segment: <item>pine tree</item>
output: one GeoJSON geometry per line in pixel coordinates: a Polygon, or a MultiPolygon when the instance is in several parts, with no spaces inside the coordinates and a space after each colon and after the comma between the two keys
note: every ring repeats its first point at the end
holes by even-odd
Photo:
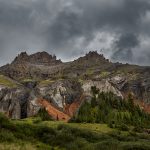
{"type": "Polygon", "coordinates": [[[128,108],[130,112],[132,112],[133,114],[134,110],[134,103],[132,94],[130,93],[128,96],[128,107],[130,108],[128,108]]]}

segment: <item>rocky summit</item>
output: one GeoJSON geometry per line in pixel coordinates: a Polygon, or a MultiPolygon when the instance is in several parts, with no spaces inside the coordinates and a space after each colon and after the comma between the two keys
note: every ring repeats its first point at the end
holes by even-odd
{"type": "Polygon", "coordinates": [[[57,60],[55,55],[53,55],[53,56],[49,54],[46,52],[40,52],[30,55],[29,56],[26,52],[22,52],[22,53],[18,55],[12,63],[13,64],[28,63],[40,65],[53,65],[60,64],[61,62],[61,60],[57,60]]]}
{"type": "Polygon", "coordinates": [[[91,96],[91,87],[95,86],[102,92],[111,92],[118,96],[118,97],[125,98],[131,93],[134,98],[134,102],[140,105],[145,111],[150,112],[150,67],[148,67],[133,65],[117,63],[113,63],[107,59],[105,59],[103,55],[99,54],[95,51],[92,51],[85,55],[71,62],[64,63],[60,60],[57,59],[55,55],[51,55],[46,52],[40,52],[30,55],[25,52],[23,52],[16,57],[12,63],[4,66],[0,67],[0,112],[3,112],[10,117],[16,119],[24,118],[36,115],[40,109],[40,108],[45,107],[49,114],[54,119],[62,120],[67,121],[77,113],[79,108],[84,101],[90,100],[91,96]]]}

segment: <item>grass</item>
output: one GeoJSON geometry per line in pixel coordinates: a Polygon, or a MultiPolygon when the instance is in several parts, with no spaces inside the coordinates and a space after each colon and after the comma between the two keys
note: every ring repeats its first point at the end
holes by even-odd
{"type": "Polygon", "coordinates": [[[48,85],[55,82],[54,80],[46,79],[48,80],[43,80],[38,84],[41,85],[48,85]]]}
{"type": "Polygon", "coordinates": [[[62,122],[50,121],[46,121],[42,123],[42,124],[46,126],[51,127],[57,128],[58,126],[64,124],[62,125],[66,125],[66,126],[75,128],[80,129],[84,129],[89,130],[93,132],[102,133],[107,133],[112,131],[115,130],[110,128],[105,124],[99,124],[85,123],[66,123],[62,122]]]}
{"type": "Polygon", "coordinates": [[[111,72],[104,71],[100,73],[100,77],[103,78],[107,77],[110,73],[111,72]]]}
{"type": "MultiPolygon", "coordinates": [[[[74,123],[70,122],[72,123],[68,123],[61,121],[51,121],[53,120],[47,121],[41,121],[43,120],[39,117],[32,117],[28,118],[19,120],[14,120],[13,123],[18,124],[26,124],[33,125],[37,124],[38,125],[52,128],[57,129],[58,126],[60,125],[64,125],[66,126],[75,128],[83,130],[82,129],[88,130],[93,132],[102,133],[108,133],[116,131],[118,131],[119,128],[110,128],[108,124],[100,123],[74,123]]],[[[129,130],[126,131],[131,131],[133,130],[135,132],[142,133],[143,131],[143,130],[140,132],[136,131],[134,126],[128,126],[129,130]]],[[[122,133],[129,133],[127,132],[123,130],[122,129],[122,133]]]]}
{"type": "Polygon", "coordinates": [[[3,150],[47,150],[95,150],[134,150],[150,150],[150,135],[137,133],[123,132],[116,129],[110,129],[107,125],[103,124],[75,123],[67,123],[51,121],[41,121],[37,122],[38,118],[31,118],[20,120],[15,120],[11,121],[1,115],[0,116],[0,149],[3,150]]]}
{"type": "Polygon", "coordinates": [[[65,79],[61,78],[55,78],[57,79],[54,79],[51,79],[43,80],[39,82],[39,85],[43,86],[51,84],[55,82],[56,82],[56,80],[59,81],[63,81],[65,79]]]}
{"type": "Polygon", "coordinates": [[[2,75],[0,75],[0,85],[6,86],[9,87],[16,87],[18,85],[10,79],[2,75]]]}
{"type": "Polygon", "coordinates": [[[24,79],[20,82],[33,82],[35,80],[28,78],[26,79],[24,79]]]}
{"type": "MultiPolygon", "coordinates": [[[[79,129],[84,129],[89,130],[93,132],[102,133],[108,133],[114,131],[115,131],[115,129],[109,128],[107,124],[98,124],[94,123],[96,124],[90,123],[67,123],[60,121],[42,121],[37,125],[41,125],[53,128],[57,129],[56,128],[60,125],[65,125],[69,127],[71,127],[79,129]]],[[[32,117],[33,118],[29,118],[23,119],[19,121],[15,121],[16,123],[21,124],[27,123],[28,124],[33,124],[40,118],[36,118],[32,117]]]]}
{"type": "Polygon", "coordinates": [[[12,143],[0,143],[0,149],[3,150],[36,150],[36,148],[32,145],[29,143],[30,144],[26,143],[22,143],[18,144],[12,143]]]}

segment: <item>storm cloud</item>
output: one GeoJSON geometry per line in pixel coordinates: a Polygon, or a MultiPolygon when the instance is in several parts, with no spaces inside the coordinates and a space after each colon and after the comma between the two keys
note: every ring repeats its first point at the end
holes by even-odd
{"type": "Polygon", "coordinates": [[[113,61],[117,61],[133,63],[144,65],[150,65],[150,15],[150,4],[149,0],[77,0],[14,0],[0,0],[0,65],[10,62],[19,52],[24,51],[31,53],[44,50],[50,53],[55,54],[60,58],[65,61],[71,60],[91,50],[96,50],[102,53],[113,61]]]}

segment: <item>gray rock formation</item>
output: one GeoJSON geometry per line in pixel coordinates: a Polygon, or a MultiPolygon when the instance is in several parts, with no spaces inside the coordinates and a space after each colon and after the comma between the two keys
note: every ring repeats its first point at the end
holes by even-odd
{"type": "Polygon", "coordinates": [[[17,88],[10,88],[2,86],[0,86],[0,111],[5,113],[9,116],[14,119],[18,119],[27,117],[27,114],[26,110],[27,104],[28,93],[25,89],[21,87],[17,88]]]}
{"type": "Polygon", "coordinates": [[[118,96],[119,97],[123,98],[123,97],[120,91],[116,88],[107,80],[96,81],[88,80],[90,81],[85,81],[82,86],[83,90],[85,94],[85,95],[90,96],[92,96],[91,91],[91,87],[94,86],[98,88],[100,92],[111,92],[118,96]]]}
{"type": "Polygon", "coordinates": [[[81,95],[82,91],[80,84],[77,82],[69,80],[60,80],[58,81],[52,82],[42,85],[38,85],[37,88],[38,92],[39,90],[39,95],[40,95],[54,104],[58,107],[62,109],[63,109],[66,104],[70,104],[81,95]]]}
{"type": "Polygon", "coordinates": [[[62,111],[66,105],[70,105],[75,101],[79,99],[82,94],[89,98],[91,97],[91,86],[95,86],[102,92],[112,92],[120,97],[127,97],[129,93],[133,93],[135,100],[149,104],[150,102],[150,67],[143,67],[134,65],[115,63],[113,63],[106,59],[101,55],[96,52],[90,52],[83,57],[81,57],[73,62],[63,63],[59,60],[56,59],[56,56],[52,56],[45,52],[40,52],[35,54],[29,55],[25,52],[23,52],[15,58],[15,60],[10,64],[0,67],[0,74],[4,75],[0,76],[0,111],[5,113],[12,118],[16,119],[28,117],[33,116],[37,113],[42,106],[39,104],[38,99],[43,98],[47,100],[53,104],[57,108],[62,111]]]}

